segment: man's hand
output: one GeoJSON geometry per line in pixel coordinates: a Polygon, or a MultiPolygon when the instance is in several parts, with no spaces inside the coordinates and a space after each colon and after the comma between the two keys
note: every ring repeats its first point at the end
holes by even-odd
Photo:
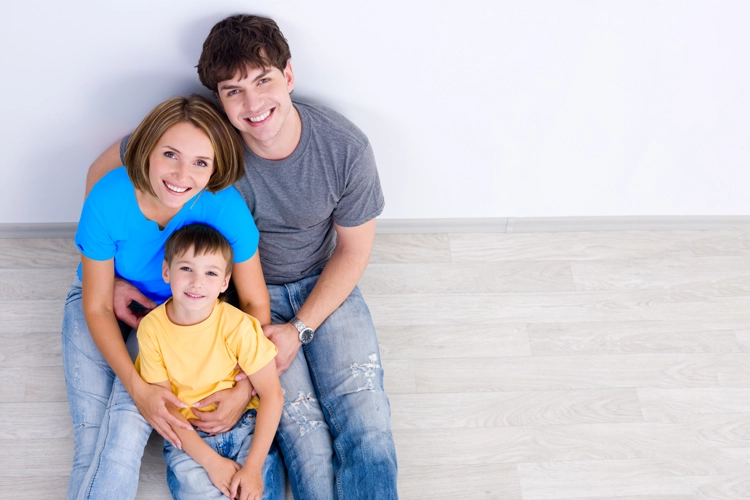
{"type": "Polygon", "coordinates": [[[115,316],[132,328],[138,328],[141,320],[149,311],[157,306],[157,304],[145,296],[134,286],[122,279],[116,278],[114,282],[113,301],[113,305],[115,316]],[[131,307],[131,302],[135,302],[143,306],[143,308],[131,307]]]}
{"type": "Polygon", "coordinates": [[[170,390],[155,384],[150,384],[143,382],[139,386],[137,392],[132,393],[132,398],[138,410],[151,426],[165,439],[180,449],[182,444],[172,427],[179,428],[183,428],[187,430],[192,430],[190,424],[181,421],[176,417],[170,413],[166,406],[168,402],[179,408],[184,408],[185,404],[176,397],[170,390]]]}
{"type": "Polygon", "coordinates": [[[249,380],[245,379],[237,382],[233,388],[216,392],[193,405],[194,408],[204,408],[215,402],[216,409],[208,412],[198,411],[193,412],[197,419],[192,421],[193,425],[200,430],[211,435],[227,432],[236,424],[244,413],[252,395],[252,386],[249,380]]]}
{"type": "Polygon", "coordinates": [[[227,458],[222,457],[215,453],[204,467],[208,475],[214,486],[222,492],[228,498],[232,499],[235,497],[230,495],[230,489],[232,485],[234,476],[240,468],[237,463],[227,458]]]}
{"type": "Polygon", "coordinates": [[[289,323],[283,323],[285,324],[268,325],[263,328],[264,333],[269,340],[277,347],[278,353],[275,359],[277,370],[279,376],[287,370],[295,358],[300,347],[302,345],[299,339],[299,333],[295,327],[289,323]]]}

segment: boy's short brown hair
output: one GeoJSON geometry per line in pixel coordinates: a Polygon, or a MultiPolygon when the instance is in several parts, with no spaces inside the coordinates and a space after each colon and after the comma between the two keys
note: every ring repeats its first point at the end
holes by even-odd
{"type": "Polygon", "coordinates": [[[221,232],[211,226],[201,223],[192,223],[182,227],[170,235],[165,244],[164,251],[164,259],[170,267],[175,257],[183,254],[193,248],[193,255],[202,255],[210,253],[221,253],[226,262],[226,275],[232,271],[233,259],[233,250],[231,245],[221,232]]]}
{"type": "Polygon", "coordinates": [[[187,97],[176,97],[169,99],[158,105],[143,119],[131,136],[128,142],[124,160],[128,175],[135,188],[155,196],[154,192],[149,180],[149,156],[164,133],[175,124],[183,122],[191,123],[205,133],[211,142],[214,152],[214,170],[205,189],[211,192],[217,192],[230,186],[244,175],[244,144],[235,129],[213,103],[197,93],[187,97]]]}
{"type": "Polygon", "coordinates": [[[202,84],[215,93],[220,82],[233,79],[239,70],[242,78],[246,78],[248,68],[262,68],[275,67],[283,72],[291,55],[287,41],[275,21],[269,18],[242,14],[229,17],[219,22],[213,27],[204,43],[202,52],[197,66],[199,78],[202,84]]]}

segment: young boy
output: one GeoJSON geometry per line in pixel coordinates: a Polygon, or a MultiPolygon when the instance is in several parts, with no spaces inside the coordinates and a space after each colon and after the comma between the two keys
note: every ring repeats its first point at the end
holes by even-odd
{"type": "Polygon", "coordinates": [[[214,392],[234,386],[237,365],[247,374],[259,397],[254,396],[241,419],[229,432],[213,436],[201,432],[174,428],[184,447],[180,450],[165,441],[164,454],[169,467],[168,481],[176,499],[199,498],[261,499],[263,489],[263,466],[279,422],[283,404],[283,396],[274,361],[277,349],[264,335],[258,320],[216,298],[227,289],[233,261],[232,246],[215,228],[202,224],[190,224],[174,232],[166,242],[164,253],[163,278],[171,287],[173,297],[144,317],[138,330],[139,361],[136,365],[145,381],[168,388],[188,406],[180,409],[169,407],[172,413],[184,419],[194,419],[191,406],[214,392]]]}

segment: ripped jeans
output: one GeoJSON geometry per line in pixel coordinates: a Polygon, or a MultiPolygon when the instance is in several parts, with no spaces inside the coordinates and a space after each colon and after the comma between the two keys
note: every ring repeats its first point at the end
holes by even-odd
{"type": "MultiPolygon", "coordinates": [[[[390,404],[383,390],[383,376],[377,339],[369,310],[359,290],[356,286],[344,303],[317,329],[313,340],[301,348],[291,366],[280,378],[285,395],[284,408],[276,440],[283,454],[295,498],[309,499],[396,499],[397,461],[390,425],[390,404]]],[[[300,281],[283,285],[268,285],[273,323],[285,323],[293,317],[307,298],[321,273],[315,272],[300,281]]]]}

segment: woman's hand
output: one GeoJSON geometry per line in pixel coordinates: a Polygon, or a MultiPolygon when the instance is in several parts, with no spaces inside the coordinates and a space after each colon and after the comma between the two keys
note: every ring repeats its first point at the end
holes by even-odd
{"type": "Polygon", "coordinates": [[[166,404],[170,403],[178,408],[186,408],[185,404],[176,397],[169,389],[156,385],[148,384],[141,379],[137,384],[137,389],[133,391],[131,395],[138,410],[147,421],[162,437],[178,448],[182,449],[182,444],[178,437],[172,427],[193,430],[190,424],[181,421],[167,410],[166,404]]]}
{"type": "Polygon", "coordinates": [[[252,397],[252,387],[249,380],[245,379],[237,382],[233,388],[218,391],[193,405],[194,408],[204,408],[213,403],[217,405],[216,409],[208,412],[198,411],[193,412],[197,419],[192,422],[196,428],[211,435],[227,432],[239,421],[252,397]]]}

